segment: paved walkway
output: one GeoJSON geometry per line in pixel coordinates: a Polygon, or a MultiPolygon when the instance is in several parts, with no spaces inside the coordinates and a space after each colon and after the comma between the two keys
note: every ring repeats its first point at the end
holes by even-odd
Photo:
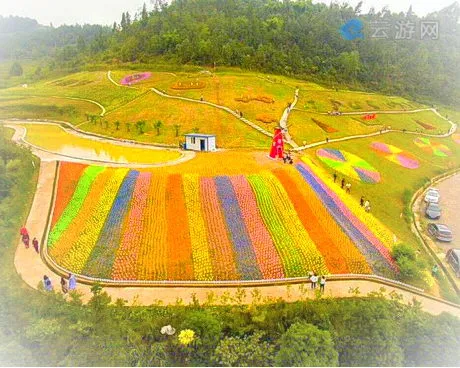
{"type": "Polygon", "coordinates": [[[297,89],[296,88],[293,102],[285,109],[279,123],[280,127],[283,129],[285,138],[286,140],[294,149],[299,147],[296,142],[292,139],[289,133],[287,122],[290,113],[294,108],[298,101],[298,97],[299,89],[297,89]]]}

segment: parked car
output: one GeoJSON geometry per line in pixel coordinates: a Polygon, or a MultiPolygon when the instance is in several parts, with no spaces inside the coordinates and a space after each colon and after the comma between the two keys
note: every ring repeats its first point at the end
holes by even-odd
{"type": "Polygon", "coordinates": [[[438,189],[434,188],[429,188],[425,195],[424,200],[425,202],[430,203],[438,203],[440,198],[440,194],[438,189]]]}
{"type": "Polygon", "coordinates": [[[439,205],[435,203],[429,203],[426,208],[425,213],[428,218],[433,219],[439,219],[441,215],[441,209],[439,205]]]}
{"type": "Polygon", "coordinates": [[[443,224],[429,223],[427,227],[427,232],[431,235],[436,239],[440,241],[447,242],[451,242],[452,240],[452,234],[451,230],[447,226],[443,224]]]}
{"type": "Polygon", "coordinates": [[[447,261],[453,269],[457,277],[460,277],[460,249],[449,249],[446,255],[446,259],[447,261]]]}

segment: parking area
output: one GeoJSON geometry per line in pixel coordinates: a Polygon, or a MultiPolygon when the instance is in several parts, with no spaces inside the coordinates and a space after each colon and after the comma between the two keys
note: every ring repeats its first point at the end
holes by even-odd
{"type": "MultiPolygon", "coordinates": [[[[437,253],[438,257],[444,261],[447,250],[451,248],[455,248],[460,249],[460,172],[435,186],[440,191],[440,199],[439,203],[441,208],[441,217],[437,220],[433,220],[426,218],[425,213],[426,204],[422,201],[420,208],[420,218],[424,232],[423,236],[432,248],[437,253]],[[427,224],[430,222],[447,225],[452,233],[452,241],[448,243],[439,241],[434,241],[433,237],[428,237],[427,230],[427,224]]],[[[451,267],[445,262],[446,267],[451,271],[451,267]]],[[[460,279],[456,279],[459,281],[457,284],[460,286],[460,279]]]]}

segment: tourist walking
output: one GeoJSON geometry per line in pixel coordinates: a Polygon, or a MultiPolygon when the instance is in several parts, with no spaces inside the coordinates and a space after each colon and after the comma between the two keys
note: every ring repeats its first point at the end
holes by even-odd
{"type": "Polygon", "coordinates": [[[311,289],[316,289],[317,284],[318,280],[318,277],[315,272],[310,278],[311,284],[311,289]]]}
{"type": "Polygon", "coordinates": [[[52,291],[53,289],[51,281],[46,274],[45,276],[44,274],[43,281],[44,287],[46,291],[52,291]]]}
{"type": "Polygon", "coordinates": [[[24,244],[26,249],[29,248],[29,240],[30,240],[28,232],[25,226],[25,224],[20,230],[21,239],[24,244]]]}
{"type": "Polygon", "coordinates": [[[70,273],[69,274],[69,285],[68,289],[71,290],[75,290],[76,288],[76,284],[77,284],[76,280],[75,275],[74,275],[70,273]]]}
{"type": "Polygon", "coordinates": [[[65,277],[61,277],[61,282],[60,280],[61,287],[61,291],[62,289],[63,294],[67,294],[68,290],[67,283],[65,279],[63,278],[65,277]]]}
{"type": "Polygon", "coordinates": [[[347,183],[346,186],[346,193],[350,193],[351,187],[351,183],[347,183]]]}
{"type": "Polygon", "coordinates": [[[326,281],[326,279],[324,275],[322,277],[321,275],[320,284],[320,291],[323,292],[324,292],[326,281]]]}
{"type": "Polygon", "coordinates": [[[345,179],[342,179],[341,182],[341,189],[344,189],[345,181],[345,179]]]}
{"type": "Polygon", "coordinates": [[[333,179],[334,183],[335,183],[337,179],[337,175],[335,171],[333,174],[333,179]]]}
{"type": "Polygon", "coordinates": [[[361,196],[360,201],[360,206],[363,207],[364,205],[364,198],[365,197],[361,196]]]}
{"type": "Polygon", "coordinates": [[[39,245],[38,240],[34,237],[32,241],[33,248],[34,248],[37,253],[39,253],[39,245]]]}
{"type": "Polygon", "coordinates": [[[366,212],[370,212],[370,203],[367,199],[364,204],[364,207],[366,212]]]}

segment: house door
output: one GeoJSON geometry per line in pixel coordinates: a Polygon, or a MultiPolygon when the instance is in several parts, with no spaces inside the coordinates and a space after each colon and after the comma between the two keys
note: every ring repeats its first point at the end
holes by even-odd
{"type": "Polygon", "coordinates": [[[200,142],[200,149],[201,151],[205,151],[206,149],[206,141],[203,139],[201,139],[200,142]]]}

